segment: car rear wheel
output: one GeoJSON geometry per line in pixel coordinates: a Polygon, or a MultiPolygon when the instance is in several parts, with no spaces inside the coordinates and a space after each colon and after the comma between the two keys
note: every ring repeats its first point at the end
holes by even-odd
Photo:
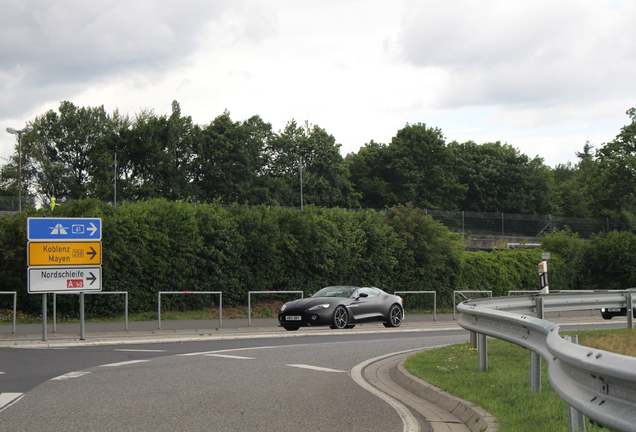
{"type": "Polygon", "coordinates": [[[284,326],[285,330],[290,331],[295,331],[299,330],[299,327],[297,326],[284,326]]]}
{"type": "Polygon", "coordinates": [[[334,312],[333,318],[333,322],[330,328],[335,329],[343,329],[347,328],[349,319],[348,314],[346,308],[342,306],[338,306],[334,312]]]}
{"type": "Polygon", "coordinates": [[[395,304],[391,306],[389,311],[388,320],[382,324],[386,327],[400,327],[403,317],[403,313],[402,308],[399,304],[395,304]]]}

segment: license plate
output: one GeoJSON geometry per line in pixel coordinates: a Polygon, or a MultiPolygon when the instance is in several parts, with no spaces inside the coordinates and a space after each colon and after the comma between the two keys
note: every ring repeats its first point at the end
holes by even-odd
{"type": "Polygon", "coordinates": [[[607,308],[607,311],[610,312],[621,312],[621,308],[607,308]]]}
{"type": "Polygon", "coordinates": [[[299,321],[303,318],[300,316],[286,316],[285,319],[287,321],[299,321]]]}

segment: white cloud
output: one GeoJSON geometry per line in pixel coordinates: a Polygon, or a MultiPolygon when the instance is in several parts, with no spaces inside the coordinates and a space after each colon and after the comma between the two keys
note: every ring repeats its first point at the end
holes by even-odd
{"type": "MultiPolygon", "coordinates": [[[[385,143],[406,123],[422,122],[442,128],[448,140],[506,141],[530,155],[541,154],[550,163],[572,160],[588,138],[596,144],[612,139],[627,119],[624,114],[636,89],[636,29],[630,21],[636,14],[636,3],[571,0],[561,1],[400,1],[327,0],[323,1],[197,0],[156,2],[149,0],[52,1],[16,0],[6,2],[0,21],[0,127],[17,127],[65,98],[81,105],[99,105],[133,114],[144,108],[167,113],[174,98],[196,122],[207,123],[227,108],[237,120],[258,114],[279,129],[291,118],[321,124],[343,144],[343,153],[354,151],[371,139],[385,143]]],[[[13,143],[13,137],[0,132],[0,156],[5,156],[13,143]]]]}

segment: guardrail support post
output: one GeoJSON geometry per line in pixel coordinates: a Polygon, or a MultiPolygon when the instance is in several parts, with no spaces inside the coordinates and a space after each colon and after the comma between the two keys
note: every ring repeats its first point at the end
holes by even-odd
{"type": "MultiPolygon", "coordinates": [[[[585,417],[581,412],[570,406],[568,406],[568,432],[586,432],[585,417]]],[[[578,335],[573,335],[568,337],[571,342],[578,345],[578,335]]]]}
{"type": "Polygon", "coordinates": [[[16,333],[16,325],[17,305],[17,294],[15,291],[13,294],[13,315],[12,330],[12,334],[15,335],[16,333]]]}
{"type": "Polygon", "coordinates": [[[433,302],[434,300],[433,307],[433,320],[436,321],[437,321],[437,294],[435,291],[433,294],[433,302]]]}
{"type": "Polygon", "coordinates": [[[544,319],[544,298],[541,296],[537,296],[536,301],[536,314],[537,318],[542,319],[544,319]]]}
{"type": "Polygon", "coordinates": [[[484,372],[488,370],[488,363],[487,340],[487,336],[481,333],[477,333],[477,342],[479,363],[479,367],[480,371],[484,372]]]}
{"type": "Polygon", "coordinates": [[[632,293],[630,292],[626,292],[625,294],[627,310],[627,328],[632,329],[634,328],[633,321],[633,302],[632,293]]]}
{"type": "Polygon", "coordinates": [[[474,349],[477,348],[477,333],[473,331],[469,331],[469,343],[470,347],[474,349]]]}
{"type": "Polygon", "coordinates": [[[80,340],[85,340],[85,324],[84,303],[85,297],[83,292],[80,292],[79,296],[80,320],[80,340]]]}
{"type": "Polygon", "coordinates": [[[222,329],[223,321],[222,322],[223,308],[222,297],[222,293],[220,293],[219,296],[219,328],[222,329]]]}
{"type": "Polygon", "coordinates": [[[128,321],[128,292],[125,292],[125,329],[127,332],[129,328],[128,321]]]}
{"type": "Polygon", "coordinates": [[[251,292],[248,292],[248,327],[251,327],[251,292]]]}
{"type": "Polygon", "coordinates": [[[158,329],[161,329],[161,293],[158,293],[158,307],[157,311],[158,321],[158,329]]]}
{"type": "Polygon", "coordinates": [[[537,393],[541,391],[541,356],[537,353],[533,351],[530,351],[530,392],[537,393]]]}

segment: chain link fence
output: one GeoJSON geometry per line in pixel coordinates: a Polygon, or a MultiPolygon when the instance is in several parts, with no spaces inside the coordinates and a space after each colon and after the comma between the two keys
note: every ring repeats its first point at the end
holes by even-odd
{"type": "Polygon", "coordinates": [[[534,215],[497,212],[483,212],[432,210],[427,209],[427,213],[453,231],[465,233],[476,234],[510,236],[520,236],[537,237],[544,233],[556,230],[567,229],[577,233],[583,238],[587,238],[596,233],[630,229],[626,222],[605,218],[582,218],[545,215],[534,215]]]}

